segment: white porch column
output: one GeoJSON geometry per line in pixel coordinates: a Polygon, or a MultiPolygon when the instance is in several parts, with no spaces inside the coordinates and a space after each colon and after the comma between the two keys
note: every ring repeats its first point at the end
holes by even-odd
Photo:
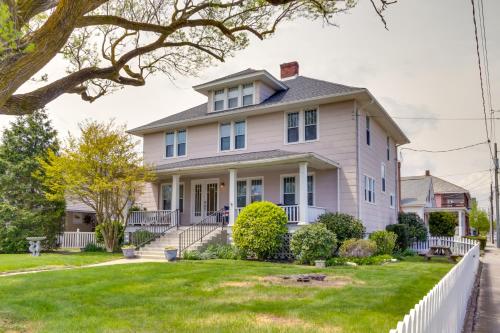
{"type": "Polygon", "coordinates": [[[179,185],[180,175],[173,175],[172,178],[172,193],[171,210],[174,211],[178,209],[179,195],[179,185]]]}
{"type": "Polygon", "coordinates": [[[459,231],[458,233],[460,237],[463,237],[465,234],[464,222],[463,213],[464,212],[460,211],[458,213],[458,221],[459,231]]]}
{"type": "Polygon", "coordinates": [[[236,218],[236,192],[237,174],[237,170],[235,169],[229,169],[229,226],[233,226],[235,222],[236,218]]]}
{"type": "Polygon", "coordinates": [[[299,165],[299,216],[300,222],[299,220],[299,225],[308,224],[308,207],[307,188],[308,162],[301,162],[299,165]]]}

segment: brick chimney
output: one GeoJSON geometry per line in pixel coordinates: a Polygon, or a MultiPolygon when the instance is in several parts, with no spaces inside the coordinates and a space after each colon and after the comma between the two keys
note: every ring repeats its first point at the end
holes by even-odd
{"type": "Polygon", "coordinates": [[[297,61],[292,61],[294,62],[284,63],[280,65],[281,73],[281,79],[285,79],[297,76],[299,73],[299,65],[297,61]]]}
{"type": "Polygon", "coordinates": [[[430,170],[426,170],[425,172],[425,176],[430,176],[430,170]]]}

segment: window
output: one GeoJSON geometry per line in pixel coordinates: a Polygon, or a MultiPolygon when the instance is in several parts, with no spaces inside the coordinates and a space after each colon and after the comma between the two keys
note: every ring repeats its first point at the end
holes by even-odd
{"type": "Polygon", "coordinates": [[[222,90],[216,90],[214,93],[214,111],[219,111],[224,109],[224,103],[225,93],[224,89],[220,89],[222,90]]]}
{"type": "Polygon", "coordinates": [[[283,201],[284,205],[295,205],[296,203],[296,192],[295,177],[284,177],[283,180],[283,201]]]}
{"type": "Polygon", "coordinates": [[[221,124],[220,127],[220,150],[222,151],[226,151],[231,149],[231,143],[230,145],[231,137],[231,124],[227,123],[225,124],[221,124]]]}
{"type": "Polygon", "coordinates": [[[228,107],[229,109],[238,107],[239,89],[239,87],[233,87],[228,89],[228,107]]]}
{"type": "Polygon", "coordinates": [[[391,193],[390,196],[390,208],[394,208],[395,206],[395,198],[393,193],[391,193]]]}
{"type": "Polygon", "coordinates": [[[186,154],[186,130],[181,130],[177,131],[177,156],[185,156],[186,154]]]}
{"type": "Polygon", "coordinates": [[[170,132],[166,134],[166,157],[173,157],[174,155],[174,144],[175,136],[174,132],[170,132]]]}
{"type": "Polygon", "coordinates": [[[298,142],[299,140],[299,115],[298,111],[293,113],[289,113],[287,116],[287,142],[289,143],[298,142]]]}
{"type": "Polygon", "coordinates": [[[247,181],[245,180],[240,180],[238,181],[237,182],[237,206],[238,208],[242,208],[246,206],[247,204],[247,181]]]}
{"type": "Polygon", "coordinates": [[[315,110],[308,110],[304,112],[304,122],[305,126],[304,131],[304,140],[307,141],[316,140],[317,138],[317,110],[313,109],[315,110]]]}
{"type": "Polygon", "coordinates": [[[370,125],[370,120],[369,116],[366,116],[366,141],[367,145],[369,145],[371,144],[370,125]]]}
{"type": "MultiPolygon", "coordinates": [[[[171,210],[172,208],[172,184],[168,183],[169,184],[162,184],[161,187],[162,209],[165,210],[171,210]]],[[[178,202],[178,208],[181,213],[183,212],[184,200],[184,184],[180,183],[179,185],[178,202]]]]}
{"type": "Polygon", "coordinates": [[[314,176],[312,175],[308,175],[307,180],[307,195],[308,205],[310,206],[314,206],[314,176]]]}
{"type": "Polygon", "coordinates": [[[245,106],[251,105],[253,104],[253,100],[254,88],[253,83],[248,83],[250,84],[244,84],[242,88],[242,105],[245,106]]]}
{"type": "Polygon", "coordinates": [[[263,180],[261,179],[252,179],[251,181],[250,194],[250,202],[252,203],[258,201],[262,201],[263,191],[263,180]]]}
{"type": "Polygon", "coordinates": [[[381,168],[381,188],[382,192],[386,193],[386,168],[385,164],[382,163],[381,168]]]}
{"type": "Polygon", "coordinates": [[[386,142],[386,149],[387,161],[391,160],[390,159],[390,139],[387,135],[386,142]]]}
{"type": "Polygon", "coordinates": [[[364,197],[365,201],[372,203],[375,203],[375,181],[372,177],[366,176],[364,176],[364,197]]]}
{"type": "Polygon", "coordinates": [[[239,122],[235,122],[234,127],[234,134],[235,132],[234,141],[234,149],[241,149],[245,148],[245,129],[246,125],[245,121],[241,121],[239,122]]]}

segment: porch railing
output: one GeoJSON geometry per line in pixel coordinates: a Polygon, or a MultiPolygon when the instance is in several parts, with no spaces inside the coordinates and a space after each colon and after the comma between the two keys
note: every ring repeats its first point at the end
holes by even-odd
{"type": "Polygon", "coordinates": [[[133,227],[131,228],[126,228],[126,232],[128,237],[128,243],[133,245],[137,248],[141,247],[164,235],[165,233],[171,229],[179,226],[179,210],[172,211],[162,211],[140,212],[132,212],[127,221],[127,227],[133,227]],[[152,213],[150,214],[134,214],[136,213],[152,213]],[[143,218],[143,220],[139,220],[139,216],[143,218]]]}
{"type": "Polygon", "coordinates": [[[179,247],[178,252],[180,257],[185,250],[192,245],[200,241],[200,242],[216,229],[221,228],[223,229],[226,223],[227,215],[225,209],[220,209],[180,233],[179,234],[179,247]]]}
{"type": "MultiPolygon", "coordinates": [[[[287,216],[289,222],[293,223],[300,222],[300,209],[298,205],[289,205],[287,206],[280,206],[285,212],[287,216]]],[[[316,221],[319,216],[327,212],[325,208],[313,206],[308,206],[308,222],[312,222],[316,221]]],[[[236,215],[237,217],[243,208],[236,208],[236,215]]]]}

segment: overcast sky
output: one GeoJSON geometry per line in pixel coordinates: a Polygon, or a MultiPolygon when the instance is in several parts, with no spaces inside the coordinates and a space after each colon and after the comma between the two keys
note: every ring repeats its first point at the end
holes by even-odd
{"type": "MultiPolygon", "coordinates": [[[[265,41],[254,40],[249,47],[224,63],[201,72],[197,78],[179,78],[173,83],[163,76],[152,77],[144,88],[128,87],[91,104],[82,101],[75,95],[66,95],[48,105],[49,116],[63,138],[68,131],[77,133],[77,124],[87,118],[102,120],[114,118],[132,128],[174,113],[203,102],[205,97],[192,90],[193,85],[247,68],[265,69],[279,78],[279,64],[295,60],[299,62],[301,75],[369,89],[393,117],[482,118],[482,106],[472,19],[472,8],[469,0],[401,0],[385,12],[390,31],[386,31],[367,0],[360,0],[360,4],[348,14],[336,18],[339,27],[324,26],[321,22],[298,21],[282,25],[275,36],[265,41]]],[[[404,150],[402,156],[403,176],[423,174],[427,168],[434,174],[468,188],[479,200],[481,206],[488,207],[490,175],[487,171],[490,167],[487,145],[471,149],[443,154],[417,153],[404,150]]],[[[472,144],[486,140],[484,124],[481,120],[459,121],[440,121],[395,119],[411,140],[410,148],[440,150],[472,144]]],[[[493,15],[500,12],[500,0],[484,0],[493,106],[500,109],[500,21],[493,15]]],[[[66,68],[64,62],[56,59],[44,70],[52,80],[66,68]]],[[[5,126],[11,118],[7,116],[0,116],[0,125],[5,126]]]]}

